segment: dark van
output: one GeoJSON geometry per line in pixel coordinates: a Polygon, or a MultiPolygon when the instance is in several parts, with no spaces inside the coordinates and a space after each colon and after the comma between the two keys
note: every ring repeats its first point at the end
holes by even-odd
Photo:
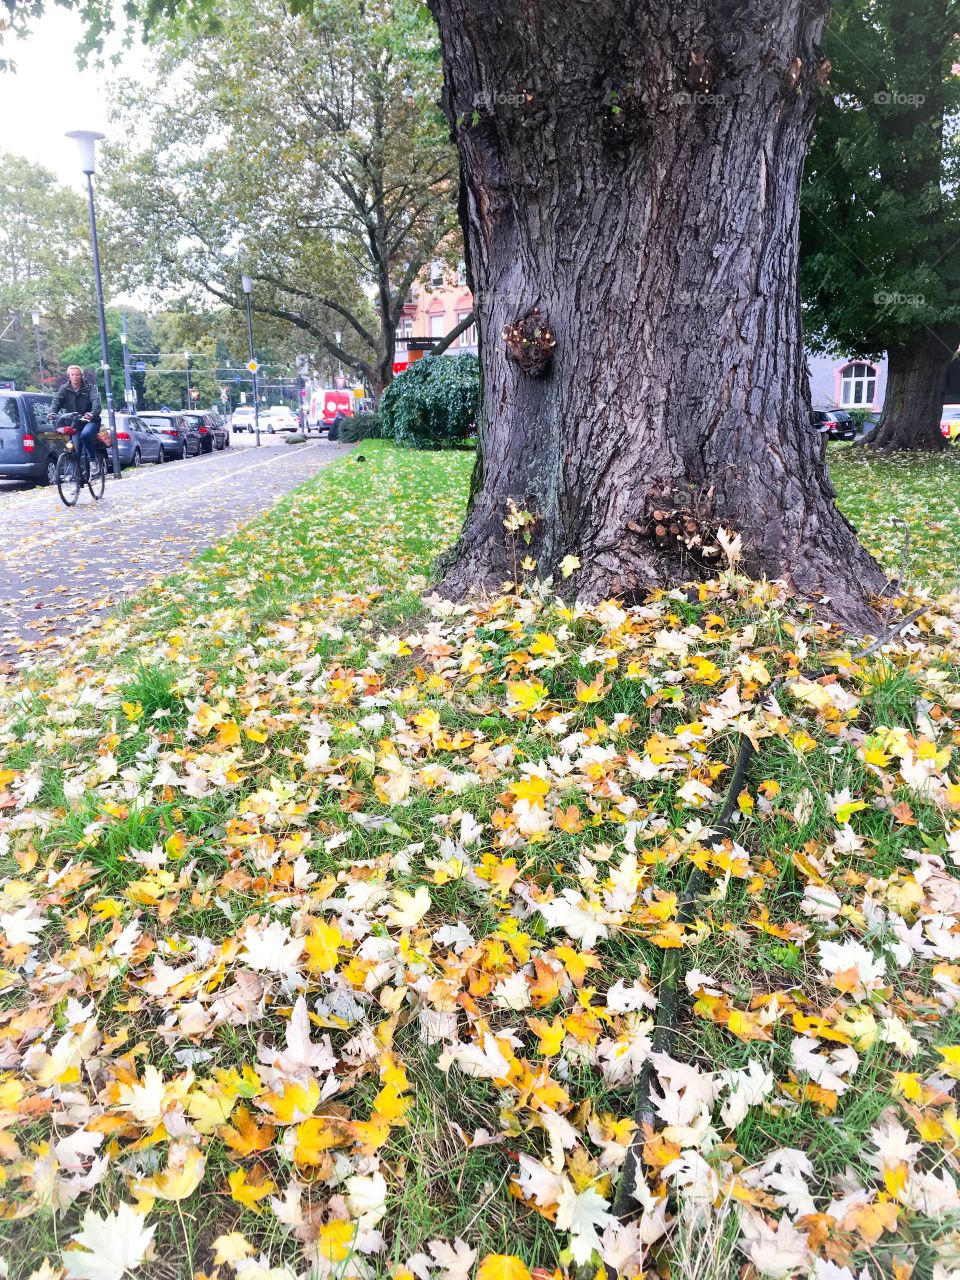
{"type": "Polygon", "coordinates": [[[58,434],[48,416],[53,396],[0,390],[0,479],[15,479],[55,485],[57,457],[63,446],[63,437],[58,434]]]}

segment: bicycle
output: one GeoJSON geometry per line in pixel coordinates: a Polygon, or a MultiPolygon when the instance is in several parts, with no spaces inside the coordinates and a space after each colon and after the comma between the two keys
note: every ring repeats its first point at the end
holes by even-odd
{"type": "Polygon", "coordinates": [[[62,414],[58,419],[57,432],[66,437],[64,448],[57,461],[56,482],[61,501],[68,506],[75,505],[84,486],[88,488],[94,500],[98,501],[102,498],[105,488],[106,470],[103,455],[97,451],[92,464],[86,448],[79,448],[73,437],[78,435],[83,425],[79,413],[62,414]]]}

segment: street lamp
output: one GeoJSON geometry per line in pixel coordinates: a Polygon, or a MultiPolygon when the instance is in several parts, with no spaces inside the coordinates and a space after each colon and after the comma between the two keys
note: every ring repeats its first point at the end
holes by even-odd
{"type": "Polygon", "coordinates": [[[37,350],[38,382],[38,387],[41,393],[43,390],[43,370],[40,340],[40,314],[39,310],[32,310],[31,315],[35,333],[37,350]]]}
{"type": "Polygon", "coordinates": [[[137,406],[132,384],[128,343],[127,324],[126,315],[121,315],[121,338],[124,372],[125,399],[128,413],[135,414],[137,406]]]}
{"type": "Polygon", "coordinates": [[[106,137],[103,133],[86,130],[76,130],[65,134],[77,141],[81,162],[81,167],[87,179],[88,205],[101,345],[101,367],[104,380],[111,445],[113,473],[115,479],[121,479],[121,472],[110,369],[100,261],[93,192],[93,175],[95,171],[95,154],[96,142],[106,137]]]}
{"type": "Polygon", "coordinates": [[[260,448],[259,406],[258,382],[253,341],[251,300],[252,286],[252,280],[248,275],[242,274],[241,279],[242,290],[245,294],[250,364],[254,366],[251,370],[253,381],[253,393],[256,445],[260,448]]]}
{"type": "Polygon", "coordinates": [[[343,378],[341,358],[339,352],[342,342],[342,331],[335,331],[335,338],[338,349],[338,387],[339,385],[339,380],[343,378]]]}
{"type": "Polygon", "coordinates": [[[192,401],[190,377],[190,352],[186,350],[182,353],[184,354],[186,374],[186,409],[189,410],[192,408],[192,401]]]}

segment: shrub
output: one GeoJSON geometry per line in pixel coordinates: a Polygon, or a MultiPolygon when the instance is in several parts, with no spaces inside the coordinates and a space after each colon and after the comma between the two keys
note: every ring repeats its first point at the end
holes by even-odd
{"type": "Polygon", "coordinates": [[[480,409],[480,371],[478,357],[471,355],[454,356],[424,357],[396,377],[380,398],[379,415],[383,436],[401,446],[422,449],[456,448],[473,434],[480,409]]]}
{"type": "Polygon", "coordinates": [[[382,437],[382,425],[378,414],[357,414],[348,418],[341,424],[340,437],[343,442],[352,443],[367,439],[377,439],[382,437]]]}
{"type": "Polygon", "coordinates": [[[862,432],[868,419],[873,420],[874,416],[874,411],[861,407],[846,410],[854,421],[857,432],[862,432]]]}

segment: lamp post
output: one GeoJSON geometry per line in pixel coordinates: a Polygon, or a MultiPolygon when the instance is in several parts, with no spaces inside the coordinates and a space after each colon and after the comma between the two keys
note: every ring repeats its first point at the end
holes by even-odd
{"type": "MultiPolygon", "coordinates": [[[[255,365],[252,324],[251,294],[252,290],[252,279],[245,274],[241,276],[241,283],[246,301],[246,309],[250,363],[255,365]]],[[[257,373],[256,368],[252,369],[254,410],[256,443],[257,447],[261,446],[259,423],[259,393],[257,373]]]]}
{"type": "Polygon", "coordinates": [[[185,361],[186,377],[186,409],[189,411],[192,407],[191,387],[190,378],[190,352],[185,350],[183,353],[185,361]]]}
{"type": "Polygon", "coordinates": [[[31,315],[35,333],[37,352],[38,382],[38,387],[41,393],[43,390],[43,370],[40,339],[40,314],[39,310],[32,310],[31,315]]]}
{"type": "Polygon", "coordinates": [[[128,413],[135,414],[137,406],[132,384],[129,354],[126,315],[121,315],[121,332],[120,339],[122,346],[124,373],[125,398],[128,413]]]}
{"type": "Polygon", "coordinates": [[[96,142],[103,139],[105,135],[96,131],[79,130],[66,133],[77,142],[80,154],[82,171],[86,174],[90,226],[101,345],[101,367],[104,381],[110,434],[113,474],[116,480],[122,478],[116,431],[116,424],[110,368],[101,271],[93,192],[93,175],[95,171],[95,156],[96,142]]]}

